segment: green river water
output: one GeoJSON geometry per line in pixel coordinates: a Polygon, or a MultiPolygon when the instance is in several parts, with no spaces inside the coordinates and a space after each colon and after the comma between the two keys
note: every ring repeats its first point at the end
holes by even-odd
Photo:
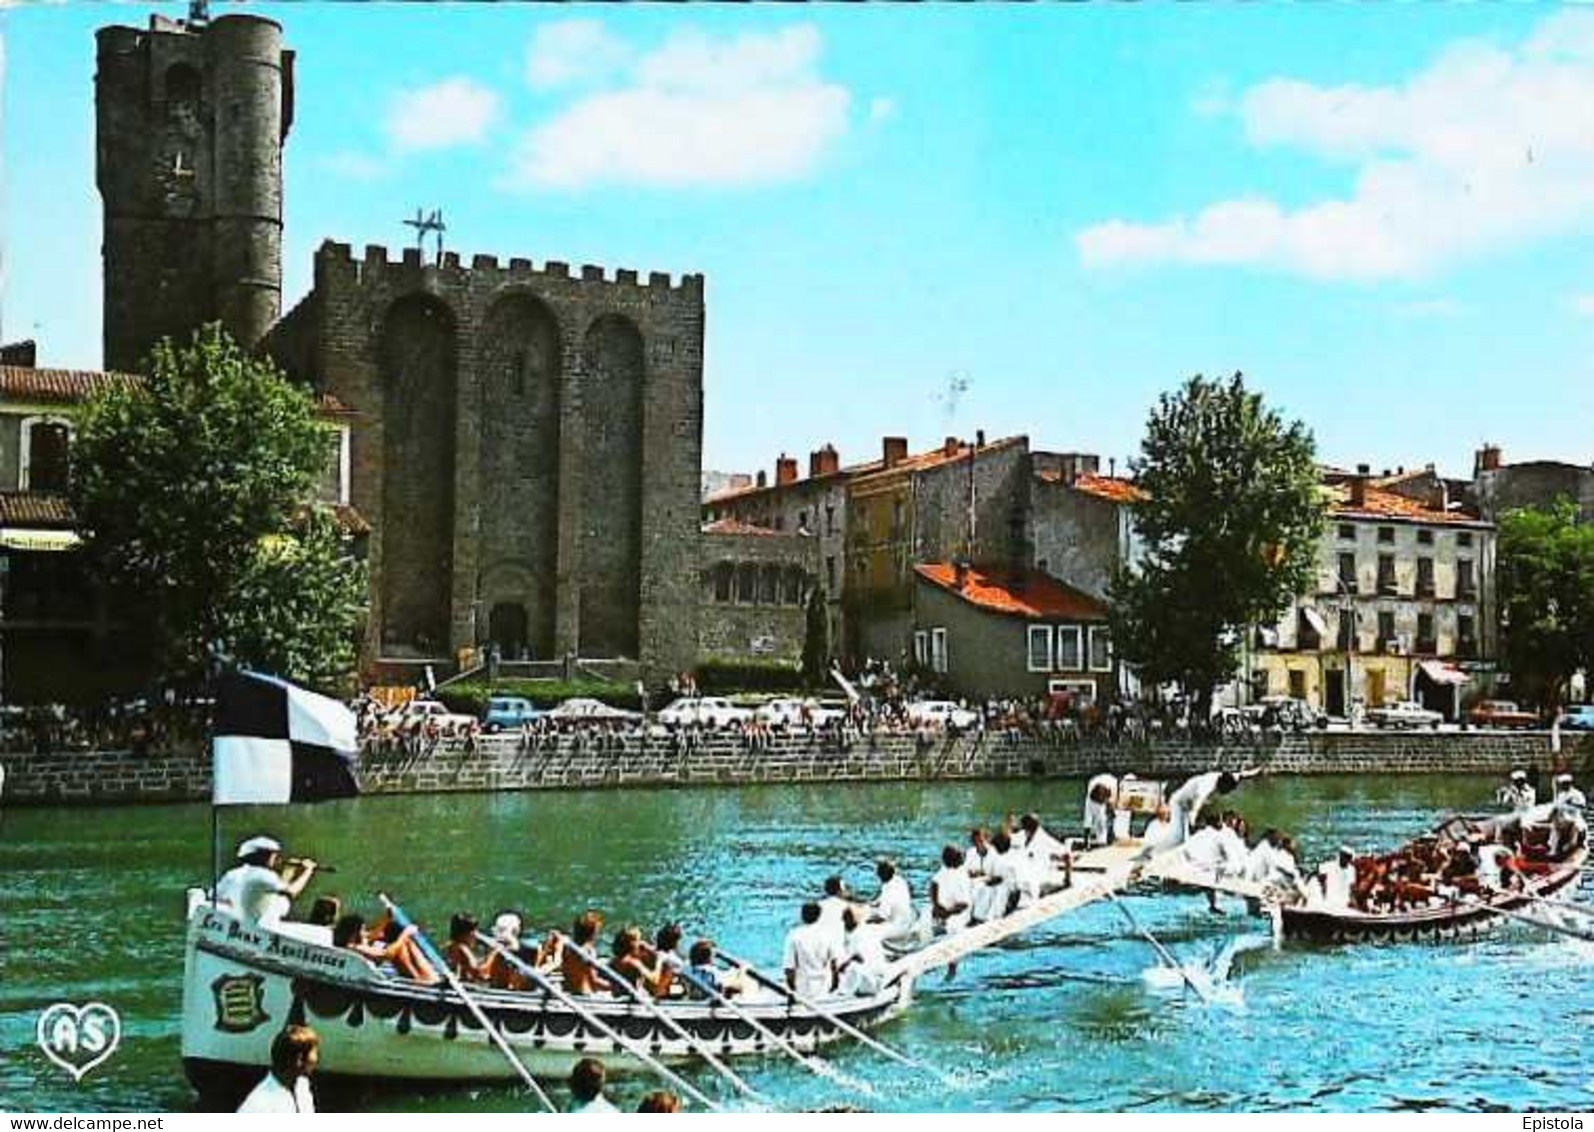
{"type": "MultiPolygon", "coordinates": [[[[880,1036],[951,1080],[925,1080],[862,1048],[839,1048],[833,1058],[852,1075],[875,1082],[876,1096],[859,1098],[778,1059],[747,1063],[744,1073],[791,1110],[845,1103],[880,1109],[1588,1110],[1594,1100],[1594,947],[1514,926],[1475,944],[1263,948],[1245,953],[1233,977],[1234,1000],[1216,1007],[1149,990],[1140,975],[1156,958],[1110,907],[1098,905],[967,961],[955,982],[927,976],[912,1010],[880,1036]]],[[[871,860],[882,853],[900,859],[921,899],[940,843],[1011,811],[1034,809],[1064,825],[1077,824],[1082,785],[1076,781],[959,784],[891,784],[367,798],[318,806],[227,812],[227,842],[264,830],[340,869],[314,886],[371,911],[378,886],[389,890],[426,924],[444,926],[451,910],[522,907],[535,925],[562,924],[587,905],[606,908],[611,924],[676,919],[773,968],[799,903],[839,870],[864,894],[874,891],[871,860]]],[[[187,805],[110,809],[28,809],[0,812],[0,1109],[58,1111],[185,1110],[194,1104],[178,1063],[183,891],[209,870],[209,807],[187,805]],[[56,1001],[105,1001],[120,1013],[125,1034],[117,1054],[78,1086],[34,1049],[33,1027],[42,1008],[56,1001]]],[[[1364,847],[1394,845],[1452,810],[1488,808],[1494,783],[1478,777],[1264,778],[1233,796],[1256,828],[1275,824],[1296,833],[1313,865],[1343,840],[1364,847]]],[[[1134,912],[1184,958],[1211,954],[1238,934],[1264,933],[1265,921],[1209,915],[1200,896],[1132,896],[1134,912]]],[[[529,1097],[507,1087],[373,1091],[358,1102],[371,1110],[529,1109],[529,1097]]],[[[622,1082],[618,1099],[633,1104],[649,1082],[622,1082]]],[[[701,1088],[726,1096],[710,1072],[692,1071],[701,1088]]]]}

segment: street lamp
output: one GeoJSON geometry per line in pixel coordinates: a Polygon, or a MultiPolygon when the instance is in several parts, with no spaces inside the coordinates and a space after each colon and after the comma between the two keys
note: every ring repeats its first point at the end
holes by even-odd
{"type": "Polygon", "coordinates": [[[1355,721],[1351,708],[1354,700],[1353,660],[1357,643],[1357,613],[1355,603],[1355,592],[1345,578],[1336,575],[1337,592],[1341,599],[1339,632],[1344,646],[1345,660],[1345,707],[1347,719],[1354,725],[1355,721]],[[1349,628],[1347,632],[1347,617],[1349,628]]]}

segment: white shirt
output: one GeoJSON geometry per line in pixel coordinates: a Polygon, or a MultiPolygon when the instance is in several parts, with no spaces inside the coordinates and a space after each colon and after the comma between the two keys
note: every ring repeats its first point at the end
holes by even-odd
{"type": "Polygon", "coordinates": [[[1335,909],[1348,908],[1356,874],[1353,863],[1341,866],[1336,859],[1320,866],[1318,874],[1322,881],[1324,906],[1335,909]]]}
{"type": "Polygon", "coordinates": [[[1109,797],[1117,797],[1118,780],[1113,776],[1105,773],[1094,776],[1087,784],[1083,812],[1083,824],[1093,843],[1100,845],[1108,843],[1110,831],[1108,815],[1111,803],[1100,803],[1093,800],[1091,796],[1098,786],[1106,786],[1109,792],[1109,797]]]}
{"type": "Polygon", "coordinates": [[[911,891],[908,881],[898,872],[889,881],[885,882],[875,904],[875,911],[885,922],[893,934],[911,929],[915,921],[911,891]]]}
{"type": "Polygon", "coordinates": [[[1194,776],[1181,785],[1167,801],[1171,815],[1170,824],[1173,835],[1168,841],[1169,846],[1179,844],[1192,834],[1193,821],[1215,791],[1223,772],[1215,771],[1194,776]]]}
{"type": "Polygon", "coordinates": [[[1141,835],[1142,843],[1157,849],[1171,847],[1172,823],[1153,816],[1141,835]]]}
{"type": "Polygon", "coordinates": [[[1068,847],[1043,828],[1038,828],[1033,837],[1023,846],[1025,856],[1037,864],[1043,873],[1050,873],[1055,867],[1055,859],[1067,855],[1068,847]]]}
{"type": "Polygon", "coordinates": [[[832,990],[832,964],[838,960],[841,942],[830,933],[823,920],[813,924],[804,924],[792,930],[786,938],[782,966],[785,971],[795,971],[795,991],[806,998],[829,996],[832,990]]]}
{"type": "Polygon", "coordinates": [[[217,904],[229,907],[244,919],[257,922],[278,919],[283,911],[282,902],[273,898],[280,897],[287,898],[288,886],[281,876],[272,870],[256,864],[241,864],[223,874],[216,886],[217,904]]]}
{"type": "Polygon", "coordinates": [[[587,1103],[574,1102],[568,1110],[566,1114],[600,1114],[619,1113],[619,1109],[601,1094],[587,1103]]]}
{"type": "Polygon", "coordinates": [[[956,921],[960,917],[965,923],[972,904],[972,885],[966,870],[961,867],[943,867],[932,880],[936,901],[943,910],[953,909],[960,905],[964,905],[962,911],[949,917],[949,921],[956,921]]]}
{"type": "Polygon", "coordinates": [[[888,965],[888,961],[881,941],[881,934],[877,926],[861,925],[846,935],[845,946],[846,959],[854,960],[846,970],[845,989],[852,993],[871,994],[878,990],[888,965]]]}
{"type": "Polygon", "coordinates": [[[1586,808],[1588,802],[1583,792],[1575,786],[1567,786],[1556,793],[1554,801],[1557,807],[1573,810],[1586,808]]]}
{"type": "Polygon", "coordinates": [[[985,876],[989,866],[990,857],[993,851],[988,843],[983,850],[971,845],[966,857],[965,866],[966,871],[971,878],[977,878],[985,876]]]}
{"type": "Polygon", "coordinates": [[[1509,784],[1501,788],[1497,794],[1500,802],[1511,807],[1514,812],[1520,813],[1532,809],[1536,803],[1536,791],[1531,783],[1524,782],[1519,784],[1509,784]]]}
{"type": "Polygon", "coordinates": [[[1224,856],[1223,867],[1224,872],[1231,875],[1244,875],[1248,867],[1251,851],[1239,833],[1231,827],[1225,825],[1220,831],[1221,842],[1224,856]]]}
{"type": "Polygon", "coordinates": [[[1485,888],[1498,889],[1502,886],[1504,864],[1514,855],[1508,846],[1497,843],[1491,843],[1482,847],[1478,854],[1477,873],[1480,884],[1485,888]]]}
{"type": "Polygon", "coordinates": [[[1271,845],[1263,838],[1250,852],[1245,873],[1245,879],[1257,883],[1266,883],[1272,878],[1275,862],[1274,851],[1271,845]]]}
{"type": "Polygon", "coordinates": [[[821,914],[818,924],[831,938],[834,948],[839,952],[845,932],[843,917],[845,911],[852,903],[839,896],[826,896],[820,900],[821,914]]]}
{"type": "Polygon", "coordinates": [[[309,1079],[303,1076],[297,1078],[291,1090],[280,1082],[273,1073],[268,1072],[265,1077],[250,1093],[236,1111],[241,1114],[312,1114],[316,1112],[309,1079]]]}
{"type": "Polygon", "coordinates": [[[1205,826],[1189,836],[1183,843],[1185,856],[1191,863],[1204,870],[1216,873],[1220,872],[1228,858],[1228,850],[1223,831],[1205,826]]]}

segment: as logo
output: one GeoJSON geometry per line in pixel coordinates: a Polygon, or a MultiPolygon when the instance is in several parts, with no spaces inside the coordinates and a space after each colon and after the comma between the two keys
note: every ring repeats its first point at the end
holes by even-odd
{"type": "Polygon", "coordinates": [[[256,975],[223,975],[211,983],[216,1006],[216,1030],[228,1033],[248,1033],[269,1019],[263,1007],[263,977],[256,975]]]}
{"type": "Polygon", "coordinates": [[[116,1049],[121,1036],[120,1021],[115,1010],[103,1003],[94,1002],[81,1006],[69,1003],[57,1003],[41,1013],[36,1026],[36,1037],[39,1045],[47,1057],[79,1081],[90,1071],[107,1060],[116,1049]]]}

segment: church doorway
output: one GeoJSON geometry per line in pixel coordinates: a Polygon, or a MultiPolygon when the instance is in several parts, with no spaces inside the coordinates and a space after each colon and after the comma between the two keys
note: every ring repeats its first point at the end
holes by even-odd
{"type": "Polygon", "coordinates": [[[499,602],[492,607],[489,616],[488,633],[490,641],[498,646],[501,657],[506,660],[523,659],[527,645],[528,618],[525,606],[517,602],[499,602]]]}

